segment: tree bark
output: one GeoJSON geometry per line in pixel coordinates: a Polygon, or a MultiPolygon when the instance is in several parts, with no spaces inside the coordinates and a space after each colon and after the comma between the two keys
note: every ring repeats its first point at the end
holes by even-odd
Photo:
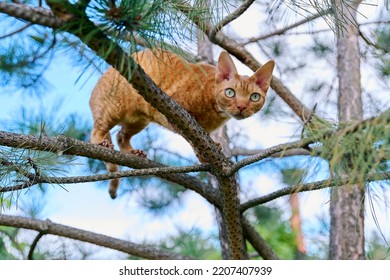
{"type": "MultiPolygon", "coordinates": [[[[216,218],[218,225],[220,245],[221,245],[222,255],[223,259],[229,259],[229,246],[228,237],[223,217],[221,210],[215,207],[216,214],[216,218]]],[[[226,125],[214,132],[212,136],[214,140],[218,141],[221,145],[223,151],[227,157],[231,157],[231,153],[228,142],[226,131],[226,125]]],[[[210,183],[214,188],[218,189],[218,181],[215,176],[209,173],[208,178],[210,183]]]]}
{"type": "MultiPolygon", "coordinates": [[[[339,123],[343,123],[362,119],[362,101],[360,79],[360,56],[358,38],[358,31],[356,19],[357,9],[361,1],[357,0],[346,3],[341,0],[335,0],[336,14],[335,13],[337,36],[337,48],[338,52],[337,61],[337,65],[339,84],[338,107],[338,115],[339,123]]],[[[330,206],[330,216],[331,222],[329,259],[364,259],[364,200],[365,196],[364,185],[356,184],[332,188],[330,206]]]]}

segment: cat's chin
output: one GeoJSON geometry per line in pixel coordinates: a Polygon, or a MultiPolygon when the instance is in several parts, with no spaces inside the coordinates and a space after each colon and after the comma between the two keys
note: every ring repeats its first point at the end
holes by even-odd
{"type": "Polygon", "coordinates": [[[244,115],[241,113],[237,113],[235,114],[230,114],[231,117],[237,120],[241,120],[246,118],[249,117],[244,115]]]}

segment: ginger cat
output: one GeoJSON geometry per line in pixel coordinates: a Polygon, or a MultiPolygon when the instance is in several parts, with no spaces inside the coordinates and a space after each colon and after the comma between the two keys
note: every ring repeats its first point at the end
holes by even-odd
{"type": "MultiPolygon", "coordinates": [[[[239,120],[252,116],[261,109],[265,101],[266,93],[270,85],[274,65],[274,61],[269,61],[255,72],[251,77],[239,75],[231,58],[225,50],[221,52],[216,67],[208,64],[194,64],[187,62],[170,52],[159,50],[147,50],[135,53],[133,57],[145,71],[162,90],[176,101],[194,117],[207,133],[211,133],[232,117],[239,120]]],[[[90,143],[99,144],[109,147],[113,147],[109,130],[119,123],[122,127],[117,136],[117,141],[121,152],[127,152],[146,157],[143,151],[133,149],[130,143],[131,137],[141,131],[151,122],[157,123],[169,129],[174,130],[168,120],[148,103],[137,92],[118,71],[110,67],[99,80],[92,93],[90,101],[94,122],[90,143]]],[[[120,179],[113,179],[110,183],[109,193],[111,197],[115,198],[120,179]]],[[[119,171],[119,166],[109,163],[105,163],[109,172],[119,171]]]]}

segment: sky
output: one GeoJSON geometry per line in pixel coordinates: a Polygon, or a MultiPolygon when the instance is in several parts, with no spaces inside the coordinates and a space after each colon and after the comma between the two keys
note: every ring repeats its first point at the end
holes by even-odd
{"type": "MultiPolygon", "coordinates": [[[[113,200],[108,196],[107,183],[97,185],[88,183],[82,184],[66,185],[64,189],[57,186],[49,186],[47,196],[43,199],[44,205],[42,219],[48,218],[54,222],[76,227],[120,238],[125,238],[135,242],[141,242],[147,240],[155,241],[167,235],[176,233],[179,227],[190,229],[195,226],[200,228],[207,232],[215,232],[214,210],[199,195],[192,193],[186,193],[181,203],[181,210],[162,217],[155,217],[138,207],[136,196],[125,195],[113,200]]],[[[77,83],[81,70],[73,66],[71,59],[65,55],[57,55],[45,73],[45,77],[51,85],[48,91],[42,96],[28,96],[18,92],[11,94],[9,88],[4,88],[0,104],[0,121],[6,120],[12,122],[21,106],[26,105],[33,108],[52,107],[59,98],[63,101],[58,109],[59,115],[65,116],[71,113],[76,113],[92,125],[92,119],[88,104],[91,92],[98,78],[97,74],[85,73],[77,83]]],[[[253,117],[242,121],[229,121],[228,129],[232,132],[239,127],[245,131],[246,138],[240,142],[247,144],[247,148],[269,147],[276,144],[287,142],[295,138],[291,137],[299,130],[301,124],[292,117],[283,122],[253,117]]],[[[301,194],[301,207],[304,228],[308,233],[328,215],[329,197],[328,190],[301,194]]],[[[252,194],[263,195],[273,191],[283,186],[279,172],[270,168],[263,170],[255,170],[256,174],[249,170],[242,184],[246,186],[252,194]]],[[[238,20],[229,30],[244,36],[250,37],[254,35],[266,33],[257,22],[258,14],[253,10],[249,10],[246,15],[238,20]],[[248,25],[254,28],[241,28],[248,25]]],[[[168,144],[168,148],[175,149],[180,148],[181,152],[192,153],[190,146],[179,136],[168,132],[161,141],[168,144]]],[[[384,234],[390,238],[390,225],[383,203],[379,203],[376,214],[384,234]]],[[[374,220],[369,208],[367,208],[367,228],[371,230],[376,229],[374,220]]],[[[318,173],[313,169],[311,180],[319,180],[327,178],[326,172],[318,173]]],[[[281,198],[276,202],[279,207],[289,212],[287,198],[281,198]]],[[[298,78],[296,82],[288,84],[295,93],[303,90],[298,78]]],[[[236,62],[240,74],[251,74],[250,70],[236,62]]],[[[372,8],[361,12],[369,17],[379,12],[372,8]]],[[[29,192],[23,192],[21,196],[25,199],[37,199],[29,192]]],[[[2,211],[6,214],[18,212],[15,205],[10,210],[2,211]]],[[[73,176],[81,173],[83,168],[75,168],[73,176]]],[[[390,199],[388,192],[380,199],[390,199]]],[[[265,61],[267,57],[260,57],[259,61],[265,61]]],[[[138,141],[142,141],[142,135],[138,135],[138,141]]],[[[297,46],[304,44],[300,41],[297,46]]],[[[218,47],[213,52],[217,53],[218,47]]],[[[390,103],[390,98],[386,102],[390,103]]]]}

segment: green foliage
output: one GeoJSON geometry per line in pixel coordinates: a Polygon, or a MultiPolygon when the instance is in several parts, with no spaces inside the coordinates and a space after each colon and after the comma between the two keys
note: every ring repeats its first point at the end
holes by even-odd
{"type": "MultiPolygon", "coordinates": [[[[37,239],[36,244],[33,246],[32,238],[38,234],[34,232],[19,228],[4,226],[0,226],[0,259],[27,259],[32,257],[32,259],[53,259],[56,253],[52,246],[46,246],[47,248],[39,246],[41,239],[37,239]]],[[[47,203],[45,189],[38,189],[29,189],[25,192],[29,195],[23,196],[17,193],[15,196],[18,201],[15,208],[19,215],[36,219],[40,219],[44,213],[44,208],[47,203]]],[[[0,196],[0,215],[4,209],[5,210],[15,205],[12,200],[13,193],[4,195],[10,195],[9,199],[2,197],[3,193],[0,196]]]]}
{"type": "Polygon", "coordinates": [[[169,183],[159,179],[149,178],[151,179],[142,180],[137,187],[138,201],[139,205],[145,209],[149,212],[155,215],[161,215],[171,213],[172,210],[177,208],[183,193],[187,190],[176,184],[169,183]]]}
{"type": "Polygon", "coordinates": [[[220,253],[215,245],[216,242],[218,242],[216,237],[210,236],[204,236],[200,229],[194,228],[188,231],[186,230],[179,230],[178,235],[169,238],[161,243],[160,246],[165,249],[181,254],[185,256],[189,256],[196,259],[220,259],[220,253]]]}
{"type": "MultiPolygon", "coordinates": [[[[10,38],[6,37],[0,40],[0,86],[4,86],[27,89],[29,93],[36,92],[41,92],[48,87],[48,83],[43,77],[44,70],[46,70],[52,59],[56,39],[53,33],[41,27],[29,27],[18,33],[10,38]]],[[[21,26],[21,22],[7,21],[1,23],[2,26],[15,27],[21,26]]],[[[0,35],[7,36],[2,31],[0,35]]],[[[10,30],[8,28],[2,30],[10,30]]]]}
{"type": "Polygon", "coordinates": [[[30,243],[27,241],[22,240],[21,236],[26,235],[23,229],[16,228],[10,227],[0,226],[0,260],[9,260],[24,259],[28,259],[29,252],[32,256],[32,259],[37,260],[52,259],[55,253],[50,250],[41,250],[35,247],[33,252],[31,249],[32,247],[30,243]]]}
{"type": "Polygon", "coordinates": [[[16,110],[10,119],[1,121],[2,126],[11,131],[38,136],[43,135],[51,137],[62,134],[75,139],[86,141],[91,127],[91,124],[82,117],[75,113],[72,113],[64,117],[62,113],[58,108],[62,108],[62,99],[51,104],[42,103],[36,108],[30,105],[25,105],[16,110]]]}
{"type": "Polygon", "coordinates": [[[324,40],[314,36],[313,43],[310,47],[310,51],[318,57],[321,58],[325,58],[330,57],[328,56],[334,52],[334,51],[331,45],[332,44],[330,44],[324,40]]]}
{"type": "MultiPolygon", "coordinates": [[[[134,0],[116,1],[116,7],[108,0],[90,1],[85,15],[76,4],[66,4],[66,9],[78,15],[84,20],[86,15],[90,21],[94,23],[94,29],[89,30],[90,34],[86,36],[86,42],[93,38],[98,31],[103,30],[113,42],[103,48],[101,57],[105,57],[118,43],[125,51],[130,53],[145,47],[156,48],[154,47],[168,48],[176,52],[186,54],[183,48],[179,47],[179,43],[187,41],[191,39],[196,30],[186,16],[179,12],[180,1],[144,0],[134,0]]],[[[6,18],[0,25],[4,27],[14,27],[21,30],[17,32],[0,33],[0,50],[0,86],[4,86],[27,89],[31,92],[42,93],[49,84],[44,80],[43,75],[56,51],[61,50],[67,47],[69,53],[73,53],[73,57],[78,57],[80,62],[86,67],[92,64],[101,65],[102,61],[85,49],[77,38],[61,33],[54,33],[41,26],[27,26],[18,20],[6,18]]],[[[193,9],[192,16],[200,18],[206,16],[204,9],[193,9]]],[[[85,22],[72,22],[69,26],[76,24],[82,28],[86,28],[85,22]]],[[[51,0],[52,3],[59,2],[63,4],[67,2],[51,0]]],[[[4,32],[10,28],[3,28],[4,32]]],[[[66,31],[66,25],[63,30],[66,31]]],[[[128,59],[124,57],[120,59],[128,59]]]]}
{"type": "Polygon", "coordinates": [[[10,260],[17,259],[12,254],[8,252],[4,243],[4,242],[0,236],[0,260],[10,260]]]}
{"type": "Polygon", "coordinates": [[[388,161],[390,157],[390,128],[389,123],[390,111],[388,110],[379,117],[371,122],[367,122],[362,125],[357,125],[351,130],[351,123],[347,123],[335,125],[323,122],[320,123],[316,122],[312,125],[305,127],[302,136],[319,140],[316,144],[310,145],[313,151],[313,155],[320,155],[320,157],[328,161],[331,174],[341,176],[348,174],[352,180],[358,178],[358,181],[363,183],[367,175],[374,172],[382,172],[388,170],[389,166],[388,161]]]}
{"type": "MultiPolygon", "coordinates": [[[[26,259],[31,247],[27,242],[20,240],[20,236],[23,230],[17,228],[0,226],[0,259],[8,260],[19,259],[26,259]]],[[[49,256],[49,252],[41,252],[37,249],[33,254],[34,259],[45,259],[49,256]]]]}
{"type": "Polygon", "coordinates": [[[287,51],[287,43],[285,42],[281,39],[277,40],[272,40],[268,42],[267,43],[267,47],[270,49],[271,53],[271,57],[276,57],[274,58],[282,57],[287,51]]]}
{"type": "Polygon", "coordinates": [[[306,172],[306,170],[295,168],[287,168],[281,170],[283,183],[289,186],[293,186],[302,183],[302,181],[306,172]]]}
{"type": "Polygon", "coordinates": [[[378,58],[376,67],[378,71],[380,76],[384,78],[389,78],[390,76],[390,29],[389,27],[385,25],[384,27],[378,27],[375,32],[376,36],[376,41],[374,45],[376,49],[375,51],[376,55],[378,58]]]}
{"type": "Polygon", "coordinates": [[[390,53],[390,29],[388,26],[384,26],[386,27],[380,28],[377,30],[376,31],[376,44],[382,51],[386,53],[390,53]]]}
{"type": "MultiPolygon", "coordinates": [[[[282,218],[282,211],[275,207],[258,206],[253,208],[251,212],[256,220],[255,227],[256,229],[266,241],[273,249],[278,256],[282,259],[294,259],[296,252],[295,253],[296,247],[294,237],[294,235],[291,230],[287,221],[282,218]]],[[[249,252],[254,251],[249,246],[249,252]]]]}
{"type": "MultiPolygon", "coordinates": [[[[70,167],[74,165],[74,157],[70,156],[63,156],[47,151],[37,151],[25,149],[0,147],[0,159],[2,162],[0,165],[0,187],[8,187],[28,184],[36,176],[57,176],[65,174],[70,167]]],[[[74,138],[85,141],[89,133],[90,127],[89,123],[84,121],[77,114],[71,114],[63,118],[58,108],[61,107],[61,101],[52,105],[51,107],[47,104],[41,104],[38,110],[31,106],[21,107],[20,111],[15,111],[15,116],[11,116],[9,120],[2,121],[2,126],[9,130],[29,135],[34,135],[39,137],[46,136],[56,136],[62,134],[74,138]]],[[[15,202],[19,197],[19,192],[9,194],[10,201],[15,202]]],[[[42,190],[45,189],[44,185],[38,183],[38,187],[42,190]]],[[[0,193],[0,198],[4,198],[5,193],[0,193]]]]}
{"type": "Polygon", "coordinates": [[[390,260],[390,247],[387,241],[385,240],[374,232],[370,239],[367,242],[367,250],[366,248],[367,254],[367,258],[371,260],[390,260]]]}
{"type": "MultiPolygon", "coordinates": [[[[179,46],[180,43],[185,42],[192,38],[196,31],[191,21],[179,11],[180,1],[174,0],[169,1],[155,0],[132,0],[120,1],[114,6],[111,1],[105,0],[94,1],[88,8],[87,13],[91,20],[98,24],[99,28],[110,35],[112,40],[122,46],[124,50],[131,53],[145,47],[152,48],[160,47],[186,55],[183,46],[179,46]]],[[[192,12],[195,17],[201,18],[205,17],[204,10],[195,8],[192,12]]]]}
{"type": "MultiPolygon", "coordinates": [[[[332,174],[347,174],[352,177],[357,176],[361,182],[365,182],[365,176],[371,172],[380,172],[388,169],[387,161],[390,157],[390,127],[385,119],[374,124],[373,124],[362,127],[351,133],[343,135],[339,137],[330,137],[324,142],[323,157],[329,159],[330,168],[334,173],[332,174]]],[[[386,113],[389,115],[390,111],[386,113]]]]}
{"type": "Polygon", "coordinates": [[[5,240],[11,241],[11,247],[15,248],[19,248],[22,246],[20,246],[16,243],[13,241],[19,229],[1,226],[0,227],[0,260],[7,260],[17,259],[17,257],[13,255],[15,254],[10,253],[5,244],[5,240]]]}
{"type": "Polygon", "coordinates": [[[384,77],[385,78],[389,78],[390,76],[390,56],[383,56],[380,60],[378,64],[378,68],[380,76],[384,77]]]}
{"type": "MultiPolygon", "coordinates": [[[[0,160],[3,161],[0,165],[0,187],[9,187],[27,184],[37,175],[42,177],[63,175],[70,167],[74,165],[73,160],[75,158],[69,156],[65,157],[49,151],[37,151],[25,149],[11,148],[2,147],[0,150],[0,160]]],[[[86,140],[88,134],[90,129],[88,123],[81,121],[79,117],[75,114],[71,114],[63,119],[60,114],[59,108],[61,103],[54,103],[51,108],[47,103],[43,105],[42,103],[37,111],[32,105],[27,105],[19,110],[14,111],[15,115],[9,119],[2,121],[2,126],[11,131],[32,135],[40,136],[55,136],[62,134],[81,140],[86,140]]],[[[16,202],[19,198],[20,192],[12,192],[10,193],[1,193],[0,196],[0,206],[9,208],[10,202],[16,202]]],[[[46,186],[38,184],[39,189],[44,191],[46,186]]],[[[37,199],[37,204],[42,199],[37,199]]]]}

